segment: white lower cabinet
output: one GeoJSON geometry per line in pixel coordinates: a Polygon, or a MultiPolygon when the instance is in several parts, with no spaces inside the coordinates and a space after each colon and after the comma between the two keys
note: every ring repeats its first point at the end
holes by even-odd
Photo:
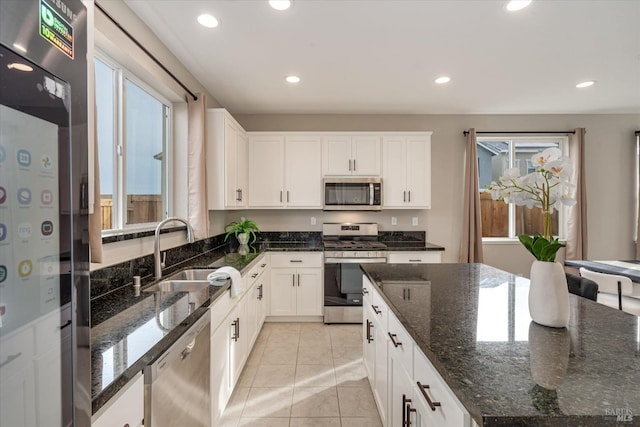
{"type": "Polygon", "coordinates": [[[450,427],[471,426],[471,421],[469,413],[459,401],[429,361],[420,350],[416,347],[414,354],[414,390],[416,409],[418,413],[418,419],[422,421],[417,425],[424,426],[435,426],[450,427]]]}
{"type": "Polygon", "coordinates": [[[92,427],[138,427],[143,425],[144,411],[144,382],[142,373],[140,373],[121,389],[115,397],[111,399],[107,406],[103,408],[95,414],[92,423],[92,427]]]}
{"type": "Polygon", "coordinates": [[[268,283],[269,254],[264,254],[258,259],[256,264],[247,273],[242,276],[245,292],[239,299],[231,299],[229,291],[217,299],[210,309],[211,321],[211,371],[212,426],[217,424],[237,383],[243,368],[264,322],[266,307],[266,297],[268,290],[268,283]]]}
{"type": "MultiPolygon", "coordinates": [[[[363,312],[364,331],[363,338],[363,352],[366,369],[382,422],[385,427],[403,427],[408,426],[469,427],[473,425],[470,415],[413,340],[404,327],[387,306],[375,286],[364,275],[363,280],[363,288],[367,290],[363,312]]],[[[428,285],[419,285],[415,287],[397,288],[406,293],[409,288],[414,292],[427,292],[428,285]]]]}
{"type": "Polygon", "coordinates": [[[284,253],[282,254],[271,254],[271,271],[269,287],[270,293],[270,308],[269,315],[274,316],[322,316],[323,310],[322,253],[284,253]]]}

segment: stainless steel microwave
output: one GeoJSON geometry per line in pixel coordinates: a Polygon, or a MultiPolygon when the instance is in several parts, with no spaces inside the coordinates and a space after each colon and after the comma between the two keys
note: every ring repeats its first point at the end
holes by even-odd
{"type": "Polygon", "coordinates": [[[324,210],[357,210],[378,211],[382,210],[382,178],[326,178],[323,180],[324,210]]]}

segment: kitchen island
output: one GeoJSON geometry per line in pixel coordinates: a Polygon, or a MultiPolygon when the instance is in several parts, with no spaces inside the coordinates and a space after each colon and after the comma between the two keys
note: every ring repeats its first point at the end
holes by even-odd
{"type": "Polygon", "coordinates": [[[482,264],[425,264],[419,265],[371,264],[361,266],[373,288],[410,336],[414,346],[414,354],[423,354],[474,421],[481,426],[585,426],[640,425],[640,333],[639,318],[570,294],[571,318],[569,327],[560,329],[543,327],[531,321],[527,304],[529,280],[482,264]]]}

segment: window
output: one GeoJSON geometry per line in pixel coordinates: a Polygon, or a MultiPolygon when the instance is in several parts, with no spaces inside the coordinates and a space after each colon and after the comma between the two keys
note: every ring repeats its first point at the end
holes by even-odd
{"type": "Polygon", "coordinates": [[[167,174],[169,157],[171,108],[169,102],[118,64],[104,56],[95,58],[96,93],[96,114],[101,196],[102,230],[120,230],[147,229],[168,216],[167,174]]]}
{"type": "MultiPolygon", "coordinates": [[[[479,137],[477,141],[479,173],[479,181],[483,238],[515,238],[522,233],[532,235],[543,230],[543,216],[540,208],[529,209],[523,206],[517,206],[498,200],[492,200],[488,187],[492,181],[498,181],[506,169],[513,167],[519,168],[522,176],[535,170],[530,158],[535,154],[551,147],[560,148],[566,156],[568,141],[566,137],[533,138],[515,137],[506,138],[484,137],[479,137]]],[[[554,236],[565,237],[564,215],[562,211],[555,211],[552,215],[552,227],[554,236]]]]}

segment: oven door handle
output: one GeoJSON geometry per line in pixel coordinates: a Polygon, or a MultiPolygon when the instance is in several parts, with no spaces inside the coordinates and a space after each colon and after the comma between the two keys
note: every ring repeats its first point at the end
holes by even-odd
{"type": "Polygon", "coordinates": [[[325,258],[324,263],[327,264],[358,264],[379,263],[386,263],[387,259],[384,257],[377,257],[375,258],[325,258]]]}

